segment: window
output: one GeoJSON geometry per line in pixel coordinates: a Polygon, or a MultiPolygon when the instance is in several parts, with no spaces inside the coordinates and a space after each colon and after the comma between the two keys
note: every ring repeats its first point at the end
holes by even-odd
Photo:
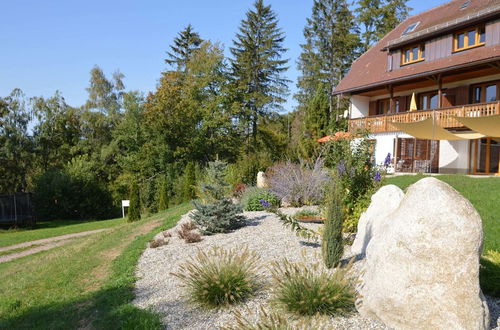
{"type": "Polygon", "coordinates": [[[472,27],[454,34],[454,46],[453,48],[455,52],[481,46],[485,44],[485,26],[479,27],[472,27]]]}
{"type": "Polygon", "coordinates": [[[500,82],[488,82],[486,83],[480,84],[472,86],[471,95],[472,93],[471,102],[474,103],[481,103],[492,102],[500,100],[500,82]]]}
{"type": "Polygon", "coordinates": [[[403,66],[404,65],[419,62],[424,60],[425,58],[425,46],[422,44],[418,45],[414,45],[410,47],[404,48],[402,52],[402,58],[401,62],[403,66]]]}
{"type": "Polygon", "coordinates": [[[390,103],[389,99],[382,99],[377,102],[377,113],[375,114],[380,115],[387,114],[389,111],[390,107],[390,103]]]}
{"type": "Polygon", "coordinates": [[[419,24],[421,22],[418,22],[414,23],[410,25],[406,28],[402,34],[402,36],[406,35],[414,31],[419,24]]]}
{"type": "Polygon", "coordinates": [[[431,92],[427,93],[424,93],[419,95],[419,110],[428,110],[437,109],[439,104],[438,103],[438,93],[436,92],[431,92]]]}

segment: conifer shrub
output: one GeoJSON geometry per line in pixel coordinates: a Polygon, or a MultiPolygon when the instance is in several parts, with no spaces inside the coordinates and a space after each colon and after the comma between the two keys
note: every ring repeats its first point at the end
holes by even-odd
{"type": "Polygon", "coordinates": [[[130,201],[128,213],[128,222],[132,222],[137,221],[141,219],[141,206],[140,202],[139,189],[138,185],[136,181],[133,181],[131,185],[130,192],[130,201]]]}
{"type": "Polygon", "coordinates": [[[245,211],[262,211],[266,209],[261,201],[266,201],[272,207],[279,207],[280,203],[278,199],[269,189],[253,187],[248,187],[244,192],[241,198],[240,204],[241,204],[245,211]]]}
{"type": "Polygon", "coordinates": [[[184,173],[182,179],[182,201],[189,201],[196,198],[196,170],[194,162],[189,162],[184,169],[184,173]]]}
{"type": "Polygon", "coordinates": [[[158,192],[159,193],[158,202],[158,210],[161,211],[168,209],[170,201],[170,184],[168,179],[166,175],[160,180],[160,182],[158,192]]]}
{"type": "Polygon", "coordinates": [[[229,184],[225,181],[226,173],[226,163],[218,161],[209,163],[206,176],[206,182],[202,183],[200,187],[200,196],[201,202],[195,201],[193,202],[196,208],[191,217],[193,221],[197,226],[201,233],[205,234],[224,233],[236,229],[245,225],[246,219],[242,214],[242,209],[240,205],[234,204],[231,199],[225,196],[229,191],[229,184]]]}
{"type": "Polygon", "coordinates": [[[187,290],[187,298],[191,302],[207,308],[217,308],[237,303],[242,301],[254,294],[259,285],[257,274],[259,267],[258,263],[259,259],[256,253],[250,251],[246,248],[237,248],[227,250],[222,248],[213,248],[207,252],[199,250],[196,256],[192,258],[179,267],[179,272],[172,274],[181,279],[187,290]]]}
{"type": "Polygon", "coordinates": [[[347,269],[338,269],[334,272],[327,271],[318,264],[308,265],[301,263],[292,263],[286,259],[281,262],[274,262],[271,269],[273,285],[273,302],[278,306],[293,314],[312,316],[317,314],[334,316],[346,314],[353,310],[355,299],[354,289],[348,280],[346,275],[347,269]]]}
{"type": "Polygon", "coordinates": [[[324,224],[322,239],[322,257],[327,268],[335,267],[339,263],[344,251],[342,232],[344,216],[343,207],[343,202],[339,183],[333,182],[332,183],[327,191],[326,204],[325,206],[326,210],[326,217],[324,224]]]}

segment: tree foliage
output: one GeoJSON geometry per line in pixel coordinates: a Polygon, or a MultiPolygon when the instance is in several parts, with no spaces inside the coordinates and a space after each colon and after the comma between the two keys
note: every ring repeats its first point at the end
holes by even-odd
{"type": "Polygon", "coordinates": [[[246,18],[242,20],[231,50],[233,57],[231,70],[235,97],[240,108],[238,117],[247,137],[252,137],[254,146],[257,140],[259,122],[273,111],[281,109],[281,104],[285,101],[284,97],[288,92],[287,81],[282,75],[287,69],[286,64],[289,60],[281,58],[286,50],[283,46],[285,35],[278,26],[278,19],[270,5],[266,6],[262,0],[256,0],[253,8],[246,13],[246,18]]]}

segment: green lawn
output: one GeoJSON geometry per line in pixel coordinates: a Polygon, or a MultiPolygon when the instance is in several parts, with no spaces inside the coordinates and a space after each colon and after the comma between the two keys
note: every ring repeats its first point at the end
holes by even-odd
{"type": "Polygon", "coordinates": [[[64,246],[9,262],[0,265],[0,329],[67,329],[86,328],[109,329],[155,329],[161,327],[159,315],[139,309],[129,304],[133,298],[134,274],[137,262],[148,241],[158,232],[173,227],[182,215],[193,207],[187,203],[172,208],[165,212],[154,215],[135,223],[122,223],[105,232],[79,238],[64,246]]]}
{"type": "MultiPolygon", "coordinates": [[[[471,202],[480,214],[483,222],[484,238],[484,245],[481,274],[481,285],[484,291],[491,295],[500,296],[500,178],[494,177],[475,178],[462,175],[441,175],[435,177],[447,183],[452,186],[471,202]]],[[[388,184],[394,184],[404,189],[424,177],[421,175],[405,175],[401,176],[387,177],[385,183],[388,184]]]]}
{"type": "Polygon", "coordinates": [[[126,219],[120,218],[115,219],[96,221],[82,221],[62,220],[38,222],[35,226],[35,228],[0,229],[0,247],[3,247],[20,243],[57,236],[62,235],[81,232],[85,231],[112,227],[124,223],[126,219]]]}

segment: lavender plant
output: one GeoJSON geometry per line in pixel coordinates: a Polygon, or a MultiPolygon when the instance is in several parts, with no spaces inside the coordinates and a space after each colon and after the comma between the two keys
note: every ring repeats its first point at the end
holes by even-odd
{"type": "Polygon", "coordinates": [[[317,204],[323,199],[323,191],[324,185],[329,181],[329,175],[324,166],[324,161],[319,158],[313,163],[309,163],[305,161],[301,160],[299,164],[293,163],[291,161],[281,162],[274,165],[268,170],[268,181],[270,185],[270,190],[283,202],[287,202],[294,206],[310,205],[317,204]]]}

